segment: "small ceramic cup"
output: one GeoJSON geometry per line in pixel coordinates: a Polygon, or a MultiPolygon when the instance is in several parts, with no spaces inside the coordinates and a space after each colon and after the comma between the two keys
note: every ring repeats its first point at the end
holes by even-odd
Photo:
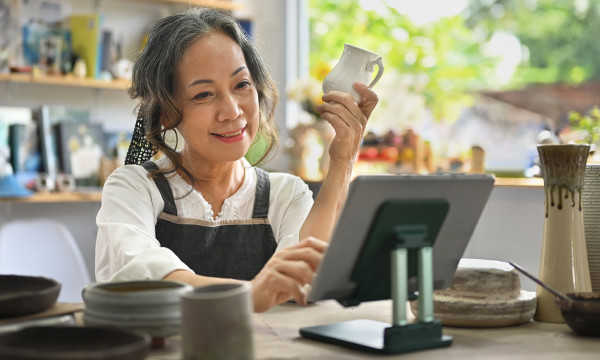
{"type": "Polygon", "coordinates": [[[247,283],[230,283],[226,284],[216,284],[196,288],[181,295],[182,317],[182,348],[184,360],[233,359],[239,360],[254,359],[254,354],[252,324],[251,316],[253,308],[251,285],[247,283]]]}
{"type": "Polygon", "coordinates": [[[384,67],[382,58],[376,54],[366,50],[349,44],[345,44],[342,54],[338,62],[324,80],[322,87],[324,93],[334,90],[350,93],[357,104],[361,102],[361,96],[354,90],[353,85],[356,82],[361,82],[368,85],[369,88],[373,87],[380,79],[384,71],[384,67]],[[375,78],[371,79],[375,66],[379,66],[375,78]]]}

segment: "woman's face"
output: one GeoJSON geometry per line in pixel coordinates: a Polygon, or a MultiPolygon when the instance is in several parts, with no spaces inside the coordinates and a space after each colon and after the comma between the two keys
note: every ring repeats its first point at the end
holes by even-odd
{"type": "Polygon", "coordinates": [[[185,139],[185,146],[182,151],[185,158],[202,161],[206,164],[239,160],[245,155],[258,130],[259,120],[258,94],[240,46],[228,36],[219,32],[213,32],[195,42],[185,53],[175,72],[175,98],[183,119],[177,128],[185,139]]]}

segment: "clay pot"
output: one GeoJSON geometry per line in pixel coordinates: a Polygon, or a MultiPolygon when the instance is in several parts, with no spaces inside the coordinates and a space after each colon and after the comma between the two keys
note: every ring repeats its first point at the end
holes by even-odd
{"type": "Polygon", "coordinates": [[[160,280],[161,281],[142,281],[120,282],[93,284],[83,289],[83,298],[85,305],[83,319],[86,326],[114,326],[128,329],[144,331],[155,339],[159,339],[179,333],[181,325],[181,294],[192,289],[190,285],[177,282],[160,280]]]}
{"type": "Polygon", "coordinates": [[[569,327],[577,334],[585,336],[600,336],[600,292],[581,292],[577,293],[569,293],[565,295],[574,301],[568,301],[556,296],[556,303],[560,308],[562,316],[569,327]]]}

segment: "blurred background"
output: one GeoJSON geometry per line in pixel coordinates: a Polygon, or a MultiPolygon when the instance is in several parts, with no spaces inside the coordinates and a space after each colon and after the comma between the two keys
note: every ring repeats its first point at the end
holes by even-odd
{"type": "MultiPolygon", "coordinates": [[[[93,274],[96,214],[100,206],[102,181],[124,160],[136,116],[136,104],[126,95],[132,58],[144,46],[149,28],[157,19],[193,6],[215,7],[235,15],[264,55],[282,97],[275,116],[281,144],[260,166],[268,170],[290,172],[301,176],[316,191],[327,170],[327,147],[332,135],[330,126],[314,112],[322,97],[321,82],[339,60],[346,42],[382,56],[386,71],[374,88],[381,99],[369,122],[353,175],[368,174],[463,172],[496,174],[496,183],[465,256],[481,258],[509,258],[530,269],[537,269],[543,219],[543,183],[539,177],[537,143],[592,143],[591,162],[600,162],[596,148],[599,137],[600,106],[600,0],[233,0],[0,0],[0,222],[47,217],[66,226],[76,239],[91,278],[93,274]]],[[[258,160],[262,152],[260,140],[246,156],[258,160]]]]}
{"type": "Polygon", "coordinates": [[[298,92],[299,88],[315,87],[317,96],[321,81],[339,59],[345,42],[376,52],[384,58],[385,74],[374,89],[380,95],[380,102],[372,116],[356,171],[360,173],[397,172],[429,173],[442,171],[477,172],[494,172],[497,176],[526,177],[538,175],[536,146],[540,141],[594,143],[598,141],[599,112],[593,108],[600,103],[600,43],[596,40],[600,29],[600,0],[424,0],[419,2],[398,0],[308,0],[309,70],[291,91],[291,98],[297,100],[310,114],[310,91],[298,92]]]}

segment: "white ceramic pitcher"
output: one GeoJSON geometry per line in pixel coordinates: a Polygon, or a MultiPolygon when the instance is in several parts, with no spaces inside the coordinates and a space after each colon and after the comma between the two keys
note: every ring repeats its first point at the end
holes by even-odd
{"type": "Polygon", "coordinates": [[[351,94],[354,100],[358,103],[361,101],[361,97],[352,87],[355,82],[360,82],[365,84],[369,84],[369,88],[373,87],[382,76],[384,68],[382,58],[374,53],[346,43],[340,59],[333,69],[324,79],[322,88],[324,93],[334,90],[345,92],[351,94]],[[374,79],[371,81],[375,65],[378,65],[378,71],[374,79]]]}

